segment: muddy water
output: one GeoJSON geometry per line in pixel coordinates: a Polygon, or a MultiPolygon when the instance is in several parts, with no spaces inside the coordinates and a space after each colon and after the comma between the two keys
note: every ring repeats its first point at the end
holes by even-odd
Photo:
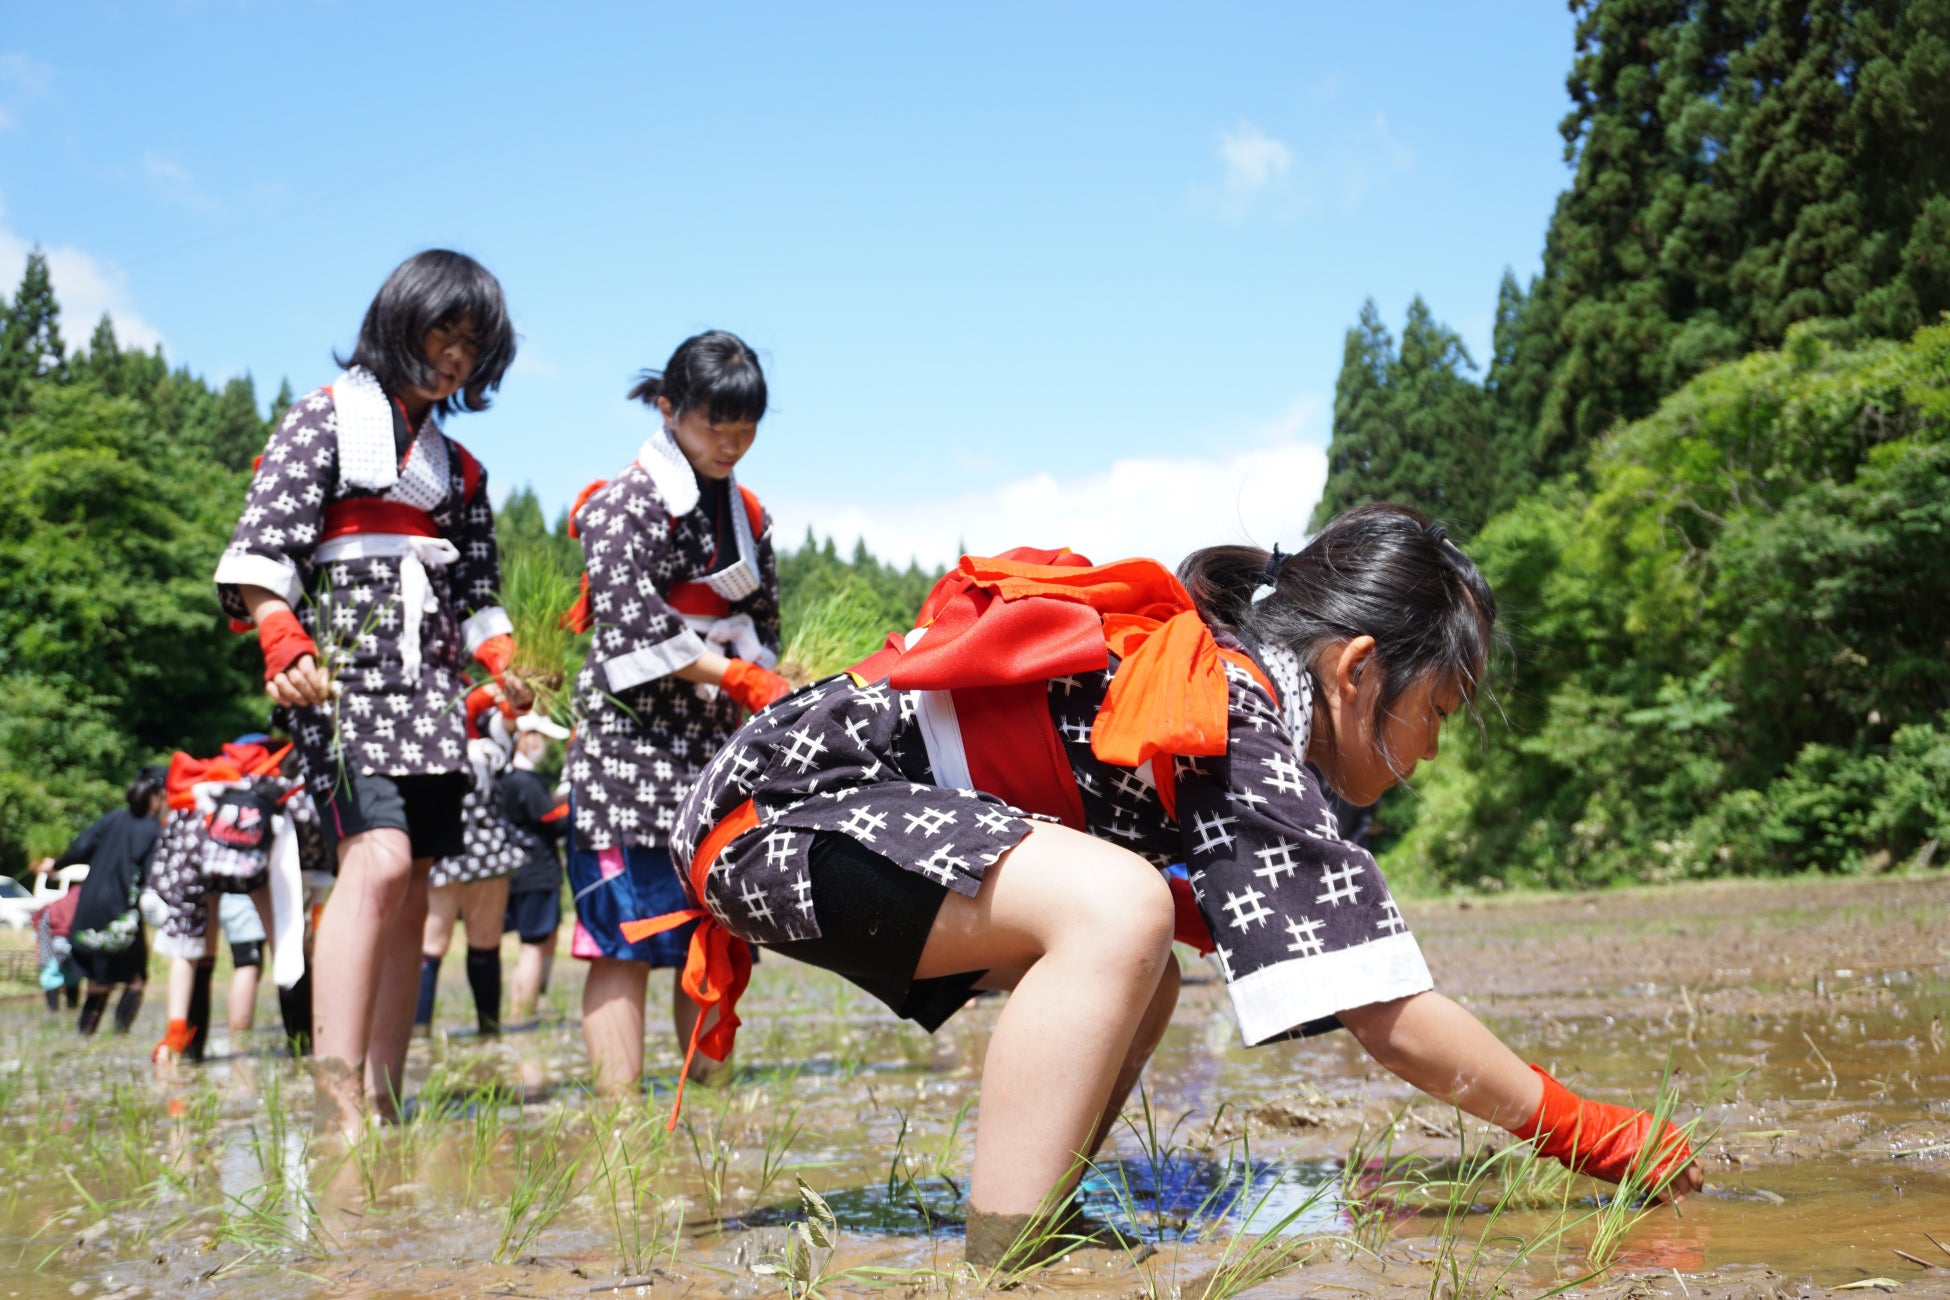
{"type": "MultiPolygon", "coordinates": [[[[412,1124],[345,1154],[308,1142],[309,1084],[260,1037],[234,1055],[157,1082],[145,1062],[159,1026],[152,1006],[132,1038],[79,1045],[26,998],[0,1004],[0,1300],[27,1297],[779,1294],[780,1283],[750,1267],[782,1251],[799,1210],[794,1174],[827,1196],[839,1228],[837,1249],[814,1257],[828,1295],[895,1283],[904,1294],[978,1290],[956,1275],[977,1068],[999,1001],[977,1003],[931,1040],[829,978],[777,960],[763,965],[748,1001],[737,1078],[687,1095],[685,1126],[665,1134],[668,1076],[638,1105],[616,1110],[584,1094],[575,964],[563,962],[542,1028],[485,1043],[461,1031],[467,998],[457,979],[442,995],[452,1032],[414,1049],[414,1081],[431,1099],[412,1124]]],[[[1649,1104],[1664,1070],[1707,1130],[1709,1192],[1640,1220],[1611,1271],[1573,1293],[1611,1297],[1808,1295],[1869,1278],[1889,1278],[1909,1294],[1950,1295],[1950,1202],[1950,878],[1695,888],[1407,908],[1439,979],[1525,1054],[1590,1094],[1649,1104]]],[[[1583,1251],[1601,1188],[1576,1180],[1491,1222],[1487,1186],[1451,1235],[1428,1198],[1394,1194],[1409,1180],[1453,1175],[1460,1146],[1485,1137],[1372,1066],[1343,1035],[1250,1051],[1239,1048],[1219,986],[1194,962],[1176,1023],[1147,1078],[1147,1103],[1084,1189],[1090,1208],[1159,1244],[1144,1264],[1084,1254],[1030,1284],[1077,1296],[1200,1295],[1264,1231],[1312,1256],[1249,1293],[1422,1295],[1451,1259],[1476,1291],[1535,1294],[1588,1272],[1583,1251]]],[[[674,1064],[675,1047],[660,1026],[650,1059],[674,1064]]]]}

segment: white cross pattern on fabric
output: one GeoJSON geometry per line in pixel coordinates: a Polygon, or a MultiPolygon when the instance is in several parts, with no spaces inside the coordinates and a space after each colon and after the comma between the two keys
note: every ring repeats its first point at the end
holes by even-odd
{"type": "Polygon", "coordinates": [[[967,865],[966,859],[955,856],[948,844],[942,844],[927,858],[915,863],[918,870],[946,885],[954,878],[956,870],[967,865]]]}
{"type": "Polygon", "coordinates": [[[1067,719],[1059,725],[1059,729],[1069,741],[1080,744],[1087,743],[1091,737],[1092,724],[1088,719],[1067,719]]]}
{"type": "Polygon", "coordinates": [[[853,745],[864,750],[866,747],[862,739],[862,733],[871,723],[870,717],[860,716],[846,720],[842,724],[848,739],[853,745]]]}
{"type": "Polygon", "coordinates": [[[1310,918],[1295,921],[1289,917],[1286,928],[1293,941],[1287,946],[1287,951],[1310,957],[1324,955],[1324,942],[1317,936],[1323,922],[1310,918]]]}
{"type": "Polygon", "coordinates": [[[763,839],[766,855],[766,863],[782,872],[789,868],[795,833],[786,829],[779,829],[768,833],[763,839]]]}
{"type": "Polygon", "coordinates": [[[994,809],[987,809],[978,816],[977,823],[981,829],[998,834],[1008,831],[1016,824],[1015,819],[994,809]]]}
{"type": "Polygon", "coordinates": [[[782,761],[797,765],[799,771],[803,773],[811,770],[818,755],[827,749],[826,743],[812,734],[811,726],[789,732],[786,739],[790,747],[781,754],[782,761]]]}
{"type": "Polygon", "coordinates": [[[773,913],[761,890],[754,884],[747,884],[740,897],[748,918],[753,921],[767,924],[773,920],[773,913]]]}
{"type": "Polygon", "coordinates": [[[813,905],[810,895],[812,884],[809,877],[802,877],[793,883],[792,887],[797,899],[799,910],[810,915],[813,910],[813,905]]]}
{"type": "Polygon", "coordinates": [[[1226,828],[1238,824],[1238,818],[1215,813],[1209,820],[1204,814],[1195,814],[1192,830],[1200,837],[1192,850],[1195,855],[1229,847],[1235,843],[1235,838],[1226,828]]]}
{"type": "Polygon", "coordinates": [[[1303,794],[1306,788],[1301,780],[1302,768],[1296,763],[1282,755],[1276,755],[1262,760],[1263,765],[1274,774],[1262,780],[1262,784],[1268,785],[1278,792],[1297,794],[1303,794]]]}
{"type": "Polygon", "coordinates": [[[1263,925],[1266,918],[1274,913],[1263,904],[1264,895],[1254,887],[1248,886],[1244,892],[1236,894],[1228,891],[1224,910],[1232,913],[1231,926],[1242,931],[1254,924],[1263,925]]]}
{"type": "Polygon", "coordinates": [[[751,777],[755,776],[762,768],[762,763],[747,752],[741,750],[732,752],[730,760],[730,771],[725,773],[725,782],[736,787],[742,792],[749,793],[755,788],[751,777]]]}
{"type": "Polygon", "coordinates": [[[847,819],[836,829],[865,843],[875,842],[875,832],[885,829],[888,814],[873,812],[867,804],[850,808],[847,819]]]}
{"type": "Polygon", "coordinates": [[[931,837],[940,832],[945,826],[956,824],[957,820],[952,812],[934,808],[924,808],[920,812],[905,814],[908,833],[918,831],[927,836],[931,837]]]}
{"type": "Polygon", "coordinates": [[[1321,838],[1334,839],[1340,839],[1340,834],[1338,824],[1331,810],[1327,805],[1323,804],[1321,808],[1321,814],[1319,822],[1310,828],[1310,833],[1321,838]]]}
{"type": "Polygon", "coordinates": [[[1256,851],[1255,855],[1263,865],[1255,870],[1255,875],[1266,880],[1270,889],[1278,889],[1281,874],[1294,874],[1301,864],[1295,861],[1291,855],[1296,845],[1282,838],[1270,847],[1256,851]]]}
{"type": "Polygon", "coordinates": [[[1118,773],[1113,784],[1115,793],[1129,799],[1141,799],[1149,788],[1143,779],[1130,770],[1123,770],[1118,773]]]}
{"type": "Polygon", "coordinates": [[[1329,903],[1338,907],[1343,900],[1350,902],[1357,901],[1362,888],[1352,882],[1362,875],[1366,868],[1359,862],[1349,858],[1337,872],[1331,864],[1323,866],[1321,883],[1325,891],[1316,898],[1316,903],[1329,903]]]}
{"type": "Polygon", "coordinates": [[[1406,922],[1399,912],[1398,903],[1390,897],[1384,901],[1384,915],[1376,921],[1375,928],[1384,930],[1391,934],[1400,933],[1406,929],[1406,922]]]}
{"type": "Polygon", "coordinates": [[[1220,966],[1223,979],[1228,983],[1232,981],[1233,975],[1229,959],[1232,953],[1222,945],[1215,945],[1213,954],[1220,966]]]}
{"type": "Polygon", "coordinates": [[[854,702],[876,710],[885,710],[890,706],[891,700],[886,687],[880,683],[860,688],[854,694],[854,702]]]}

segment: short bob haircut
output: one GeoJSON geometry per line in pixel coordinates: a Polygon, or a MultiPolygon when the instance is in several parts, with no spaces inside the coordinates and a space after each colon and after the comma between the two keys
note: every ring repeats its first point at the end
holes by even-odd
{"type": "Polygon", "coordinates": [[[768,401],[767,383],[756,355],[740,337],[726,331],[710,331],[687,338],[676,348],[662,371],[644,371],[627,395],[654,407],[659,396],[670,401],[674,419],[693,409],[703,409],[710,424],[757,423],[765,414],[768,401]]]}
{"type": "Polygon", "coordinates": [[[475,366],[461,392],[437,404],[438,415],[447,416],[460,409],[484,411],[516,354],[516,338],[499,281],[473,258],[450,250],[432,249],[411,256],[390,274],[368,307],[351,358],[333,357],[340,366],[360,366],[374,374],[388,391],[397,395],[407,388],[430,388],[437,378],[425,355],[425,339],[432,330],[470,321],[478,352],[475,366]]]}

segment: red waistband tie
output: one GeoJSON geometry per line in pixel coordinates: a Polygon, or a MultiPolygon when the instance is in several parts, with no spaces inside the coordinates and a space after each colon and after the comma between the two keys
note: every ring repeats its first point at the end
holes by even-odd
{"type": "Polygon", "coordinates": [[[321,541],[347,535],[376,533],[431,537],[442,536],[437,523],[428,512],[404,503],[374,498],[355,498],[334,503],[324,508],[321,541]]]}
{"type": "Polygon", "coordinates": [[[729,1059],[740,1022],[734,1007],[749,983],[752,963],[750,944],[726,931],[703,904],[706,879],[719,854],[740,834],[760,824],[753,801],[746,800],[717,823],[699,845],[691,871],[691,890],[699,905],[653,918],[623,922],[620,929],[624,938],[633,943],[692,921],[698,923],[691,937],[680,985],[699,1008],[680,1074],[667,1131],[675,1129],[689,1072],[700,1047],[719,1062],[729,1059]],[[704,1029],[714,1007],[719,1014],[709,1030],[704,1029]]]}

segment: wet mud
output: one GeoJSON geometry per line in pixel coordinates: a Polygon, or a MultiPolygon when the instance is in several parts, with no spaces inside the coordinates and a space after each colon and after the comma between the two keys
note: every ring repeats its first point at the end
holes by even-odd
{"type": "MultiPolygon", "coordinates": [[[[1714,1298],[1949,1292],[1950,1210],[1950,876],[1697,886],[1576,896],[1405,905],[1442,987],[1575,1089],[1650,1106],[1665,1079],[1699,1127],[1709,1188],[1677,1208],[1653,1207],[1631,1227],[1602,1271],[1589,1258],[1607,1188],[1524,1168],[1507,1138],[1425,1100],[1373,1065],[1344,1034],[1247,1051],[1239,1046],[1217,979],[1189,958],[1180,1010],[1124,1128],[1083,1183],[1085,1209],[1156,1246],[1143,1262],[1095,1249],[1014,1281],[1019,1292],[1098,1297],[1533,1295],[1714,1298]]],[[[460,1027],[470,1009],[458,975],[442,992],[443,1033],[414,1047],[409,1122],[346,1148],[310,1138],[310,1082],[264,1032],[160,1081],[146,1063],[155,1023],[84,1045],[28,996],[0,1001],[0,1297],[626,1296],[969,1295],[1009,1280],[959,1270],[977,1070],[1000,1000],[979,1001],[931,1039],[836,980],[779,959],[759,967],[731,1082],[687,1091],[683,1123],[667,1132],[669,1074],[626,1105],[590,1097],[579,1029],[580,970],[563,961],[540,1027],[482,1041],[460,1027]],[[795,1179],[817,1192],[831,1229],[818,1228],[795,1179]]],[[[659,1025],[648,1058],[671,1069],[679,1048],[659,1025]]]]}

